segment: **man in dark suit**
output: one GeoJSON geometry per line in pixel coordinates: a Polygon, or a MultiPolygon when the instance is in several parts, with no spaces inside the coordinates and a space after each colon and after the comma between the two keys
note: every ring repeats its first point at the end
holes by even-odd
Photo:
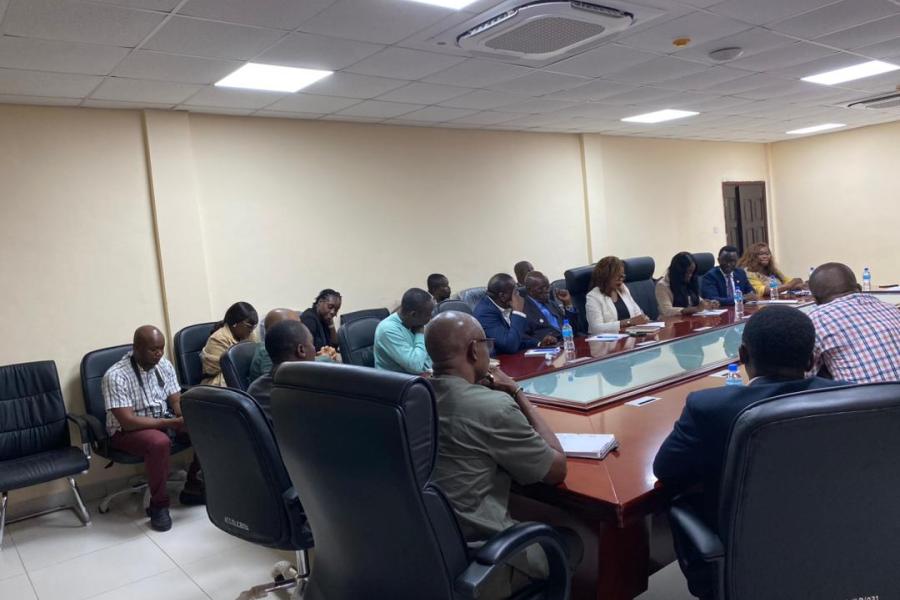
{"type": "Polygon", "coordinates": [[[567,290],[560,290],[556,295],[563,307],[551,300],[551,289],[549,279],[539,271],[532,271],[526,276],[525,281],[526,296],[524,302],[524,310],[532,335],[540,340],[551,335],[555,343],[562,339],[562,332],[563,323],[566,319],[574,329],[577,325],[577,311],[567,290]]]}
{"type": "Polygon", "coordinates": [[[540,345],[554,345],[557,341],[551,336],[537,338],[533,336],[524,313],[524,300],[517,291],[515,279],[508,274],[502,273],[493,276],[488,283],[486,295],[476,306],[473,314],[480,323],[487,337],[494,340],[494,350],[496,354],[511,354],[540,345]]]}
{"type": "Polygon", "coordinates": [[[720,305],[734,305],[734,290],[739,287],[742,291],[744,300],[756,300],[756,295],[749,281],[746,273],[743,269],[737,268],[738,256],[738,250],[733,246],[725,246],[720,249],[718,257],[719,266],[706,273],[701,280],[701,298],[710,301],[718,301],[720,305]]]}

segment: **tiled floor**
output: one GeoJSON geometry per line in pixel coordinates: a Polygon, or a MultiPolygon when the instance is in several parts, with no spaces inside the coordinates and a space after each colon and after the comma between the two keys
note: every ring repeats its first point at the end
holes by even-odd
{"type": "MultiPolygon", "coordinates": [[[[220,531],[209,522],[203,507],[172,507],[174,525],[172,531],[161,533],[150,530],[136,501],[120,500],[107,515],[98,514],[95,503],[91,508],[93,524],[85,529],[72,511],[62,511],[8,526],[0,557],[0,600],[237,600],[244,590],[269,580],[273,565],[280,560],[292,560],[292,555],[249,544],[220,531]]],[[[673,564],[651,577],[651,588],[637,600],[691,600],[677,565],[673,564]]],[[[289,598],[286,593],[269,596],[272,600],[289,598]]]]}

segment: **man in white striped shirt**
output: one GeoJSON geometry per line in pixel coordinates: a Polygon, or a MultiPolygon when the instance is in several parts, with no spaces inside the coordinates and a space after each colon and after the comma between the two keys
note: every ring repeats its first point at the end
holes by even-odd
{"type": "MultiPolygon", "coordinates": [[[[168,509],[170,502],[166,485],[168,479],[171,443],[172,436],[187,440],[180,404],[180,389],[173,366],[164,356],[165,338],[156,327],[147,325],[139,328],[134,333],[133,350],[124,356],[105,373],[102,382],[102,391],[107,411],[106,427],[109,434],[111,447],[143,458],[151,496],[150,505],[147,511],[152,528],[159,531],[168,531],[172,524],[168,509]]],[[[199,465],[195,454],[180,500],[184,504],[203,503],[203,487],[198,477],[199,465]]]]}

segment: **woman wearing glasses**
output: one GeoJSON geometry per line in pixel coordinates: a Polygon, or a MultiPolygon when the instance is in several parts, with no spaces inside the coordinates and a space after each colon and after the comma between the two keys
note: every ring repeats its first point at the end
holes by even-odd
{"type": "Polygon", "coordinates": [[[259,341],[256,330],[259,320],[257,312],[251,304],[244,302],[236,302],[226,312],[223,320],[216,324],[206,344],[200,354],[204,376],[201,383],[214,386],[227,387],[221,369],[220,360],[224,353],[231,347],[242,341],[259,341]]]}
{"type": "Polygon", "coordinates": [[[755,243],[748,248],[738,263],[739,267],[743,268],[746,272],[750,283],[760,300],[769,295],[770,278],[774,277],[778,284],[778,293],[803,289],[805,285],[801,279],[797,278],[790,279],[781,271],[777,268],[771,251],[768,245],[764,243],[755,243]]]}

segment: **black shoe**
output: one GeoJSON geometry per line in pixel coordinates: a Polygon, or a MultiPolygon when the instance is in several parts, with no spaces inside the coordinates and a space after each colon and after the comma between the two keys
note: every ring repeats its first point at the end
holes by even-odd
{"type": "Polygon", "coordinates": [[[146,511],[147,516],[150,518],[150,527],[156,531],[163,532],[170,530],[172,526],[172,520],[170,516],[168,508],[164,507],[160,508],[156,508],[148,507],[146,511]]]}
{"type": "Polygon", "coordinates": [[[205,490],[203,489],[196,491],[184,489],[181,492],[179,496],[179,501],[181,505],[189,506],[206,505],[205,490]]]}

